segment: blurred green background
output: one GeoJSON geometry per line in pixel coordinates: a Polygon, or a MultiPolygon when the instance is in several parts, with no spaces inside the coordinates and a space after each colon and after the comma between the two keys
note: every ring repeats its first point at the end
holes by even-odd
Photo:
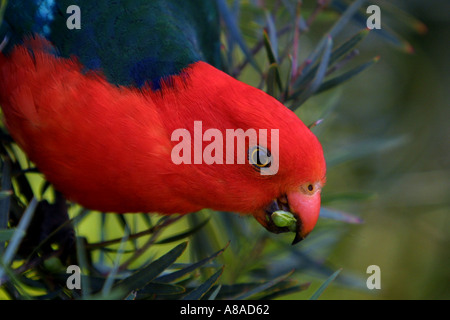
{"type": "MultiPolygon", "coordinates": [[[[392,141],[379,150],[357,160],[340,163],[328,170],[327,188],[334,190],[372,192],[377,196],[369,201],[353,203],[335,203],[333,207],[362,215],[365,224],[351,226],[327,259],[333,265],[365,276],[367,266],[374,264],[381,268],[381,290],[348,290],[336,283],[326,291],[321,298],[336,299],[450,299],[450,216],[450,81],[450,1],[416,1],[392,1],[423,22],[428,28],[427,34],[404,33],[405,38],[414,46],[414,54],[406,54],[391,47],[371,33],[360,47],[361,55],[369,57],[380,54],[379,62],[343,86],[337,106],[325,121],[319,135],[326,151],[335,150],[366,140],[380,140],[392,141]]],[[[311,101],[325,98],[318,96],[311,101]]]]}
{"type": "MultiPolygon", "coordinates": [[[[342,269],[341,274],[322,295],[320,299],[450,299],[450,143],[450,67],[450,1],[398,1],[374,1],[381,9],[382,29],[392,31],[412,45],[412,53],[392,45],[372,31],[359,46],[359,55],[354,60],[358,63],[363,63],[377,56],[381,59],[374,65],[344,84],[309,99],[296,112],[307,125],[323,117],[323,122],[313,130],[322,142],[328,165],[327,184],[323,191],[327,207],[358,215],[365,223],[356,225],[336,224],[329,229],[330,240],[335,236],[340,239],[336,244],[331,240],[324,253],[315,257],[333,270],[342,269]],[[384,9],[393,5],[424,23],[414,31],[410,28],[406,28],[400,15],[388,16],[384,9]],[[381,271],[381,290],[366,289],[367,269],[369,265],[378,265],[381,271]],[[356,200],[358,192],[365,200],[356,200]],[[353,195],[354,199],[346,199],[345,195],[353,195]],[[345,276],[355,277],[349,282],[345,276]]],[[[308,33],[300,38],[300,61],[306,58],[330,27],[327,17],[318,17],[308,33]]],[[[297,277],[299,281],[311,281],[310,289],[287,298],[308,298],[327,278],[315,270],[310,270],[297,277]]],[[[314,251],[315,244],[327,237],[313,232],[307,240],[299,245],[306,252],[314,251]]],[[[335,45],[348,39],[361,28],[348,26],[334,41],[335,45]]],[[[314,8],[315,1],[303,1],[304,8],[314,8]]],[[[324,219],[319,219],[318,230],[325,224],[324,219]]]]}

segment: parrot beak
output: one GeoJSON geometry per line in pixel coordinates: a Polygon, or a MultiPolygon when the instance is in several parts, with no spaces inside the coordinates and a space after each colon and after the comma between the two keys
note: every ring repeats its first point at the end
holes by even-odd
{"type": "Polygon", "coordinates": [[[272,201],[266,208],[263,215],[255,215],[255,217],[259,223],[269,231],[275,233],[281,233],[293,231],[295,230],[295,237],[292,243],[294,245],[302,240],[312,231],[316,224],[319,216],[321,199],[320,194],[320,187],[312,194],[301,189],[298,191],[290,192],[283,196],[272,201]],[[295,219],[295,227],[278,227],[272,219],[272,213],[280,210],[291,213],[295,219]]]}
{"type": "Polygon", "coordinates": [[[311,195],[300,192],[292,192],[287,194],[288,203],[292,213],[293,213],[297,220],[296,231],[296,235],[293,241],[293,245],[299,242],[305,238],[314,228],[317,222],[319,216],[321,199],[320,194],[320,190],[311,195]]]}

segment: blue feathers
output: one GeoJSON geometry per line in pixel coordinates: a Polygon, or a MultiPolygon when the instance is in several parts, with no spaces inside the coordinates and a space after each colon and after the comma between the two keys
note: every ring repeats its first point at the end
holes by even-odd
{"type": "Polygon", "coordinates": [[[55,5],[55,0],[35,0],[38,6],[35,16],[35,22],[33,28],[33,32],[37,33],[45,37],[50,36],[51,28],[51,24],[55,17],[54,15],[55,5]]]}
{"type": "Polygon", "coordinates": [[[142,87],[149,82],[156,90],[162,78],[179,73],[181,69],[199,60],[205,61],[216,67],[220,67],[220,36],[219,19],[215,1],[191,0],[110,0],[93,1],[83,0],[17,0],[9,2],[5,16],[5,22],[0,28],[0,36],[8,34],[11,39],[11,45],[18,43],[26,36],[35,33],[41,34],[55,45],[59,54],[64,57],[77,57],[87,70],[94,70],[102,72],[110,82],[119,85],[142,87]],[[70,15],[66,13],[67,6],[78,5],[81,13],[81,29],[68,30],[66,23],[70,15]]]}

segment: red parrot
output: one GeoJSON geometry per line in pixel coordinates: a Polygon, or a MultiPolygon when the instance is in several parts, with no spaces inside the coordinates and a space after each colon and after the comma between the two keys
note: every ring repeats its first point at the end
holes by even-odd
{"type": "MultiPolygon", "coordinates": [[[[49,32],[47,27],[18,35],[12,32],[4,38],[11,40],[0,55],[0,101],[6,126],[12,137],[50,182],[69,199],[91,209],[107,212],[157,212],[163,214],[185,214],[205,208],[251,215],[268,230],[276,233],[290,231],[285,227],[279,227],[271,220],[271,214],[278,210],[290,211],[296,219],[295,243],[301,240],[313,230],[319,215],[321,190],[325,182],[326,166],[321,145],[316,137],[295,114],[275,99],[262,91],[237,80],[212,65],[206,55],[187,59],[185,65],[175,67],[177,72],[159,73],[157,78],[150,71],[154,66],[167,65],[166,57],[155,59],[149,54],[130,67],[114,72],[106,59],[118,59],[129,54],[124,43],[124,53],[113,54],[113,45],[108,43],[102,48],[112,48],[109,53],[100,52],[97,38],[87,37],[89,29],[97,30],[98,26],[87,23],[81,29],[82,41],[69,35],[73,30],[49,32]],[[226,130],[275,129],[279,132],[278,150],[271,149],[273,137],[269,135],[266,142],[259,140],[255,146],[249,141],[241,147],[248,157],[245,164],[213,163],[174,163],[172,153],[178,142],[172,139],[173,131],[184,128],[194,138],[194,123],[201,120],[203,134],[210,129],[214,129],[226,136],[226,130]],[[261,161],[267,155],[280,161],[278,171],[272,175],[261,175],[261,168],[270,167],[271,161],[261,161]],[[83,52],[92,43],[98,46],[93,58],[83,52]]],[[[5,19],[11,26],[22,18],[12,4],[6,11],[5,19]],[[8,21],[8,9],[12,13],[8,21]]],[[[54,10],[47,22],[53,31],[58,19],[54,10]]],[[[151,30],[145,30],[145,25],[132,25],[144,34],[156,33],[151,30]]],[[[117,12],[118,17],[134,14],[132,9],[117,12]]],[[[202,148],[203,153],[210,143],[203,141],[202,148]]],[[[187,15],[187,10],[175,13],[187,15]]]]}

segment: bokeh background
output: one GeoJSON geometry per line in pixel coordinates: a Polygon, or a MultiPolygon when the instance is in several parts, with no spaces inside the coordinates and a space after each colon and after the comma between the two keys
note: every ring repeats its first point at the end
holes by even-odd
{"type": "MultiPolygon", "coordinates": [[[[371,31],[358,48],[360,53],[354,62],[363,63],[376,56],[380,58],[377,63],[341,86],[312,97],[296,111],[307,125],[323,117],[323,122],[313,129],[323,144],[328,165],[327,184],[322,194],[327,206],[359,216],[365,222],[356,225],[336,224],[328,230],[330,242],[324,252],[315,257],[333,270],[343,269],[341,274],[322,295],[322,299],[450,299],[450,293],[450,143],[450,81],[450,45],[450,3],[443,1],[374,1],[381,9],[382,28],[393,32],[411,46],[397,46],[371,31]],[[369,275],[366,271],[369,265],[378,265],[381,271],[381,290],[368,290],[365,282],[369,275]],[[402,11],[417,19],[416,28],[405,27],[402,11]],[[393,7],[400,9],[399,15],[387,15],[385,9],[393,7]]],[[[300,57],[305,59],[331,25],[326,14],[317,18],[306,35],[300,38],[300,57]]],[[[325,280],[324,274],[312,268],[297,277],[299,281],[311,281],[310,289],[287,298],[308,298],[325,280]]],[[[310,239],[299,245],[307,252],[315,251],[315,243],[325,242],[326,236],[311,233],[310,239]]],[[[360,28],[349,25],[334,40],[338,43],[354,35],[360,28]]],[[[316,1],[303,1],[303,9],[312,11],[316,1]]],[[[243,79],[258,86],[258,77],[254,75],[243,79]]],[[[319,229],[327,222],[321,219],[318,224],[319,229]]]]}
{"type": "Polygon", "coordinates": [[[335,203],[334,207],[359,214],[366,221],[360,225],[351,226],[328,258],[334,266],[343,268],[343,272],[350,270],[359,274],[365,274],[367,266],[374,264],[381,267],[381,290],[349,290],[336,283],[323,294],[324,299],[450,299],[450,233],[450,125],[450,70],[449,66],[450,48],[450,3],[446,1],[414,1],[391,1],[424,23],[428,29],[426,33],[403,33],[414,49],[414,53],[408,54],[392,48],[371,33],[360,47],[362,56],[380,55],[380,62],[343,86],[337,105],[326,120],[319,134],[327,149],[344,148],[365,140],[374,142],[373,146],[359,145],[360,149],[377,148],[377,142],[385,140],[384,146],[362,158],[340,162],[329,170],[327,187],[333,190],[352,191],[358,190],[375,194],[369,201],[348,203],[335,203]]]}

